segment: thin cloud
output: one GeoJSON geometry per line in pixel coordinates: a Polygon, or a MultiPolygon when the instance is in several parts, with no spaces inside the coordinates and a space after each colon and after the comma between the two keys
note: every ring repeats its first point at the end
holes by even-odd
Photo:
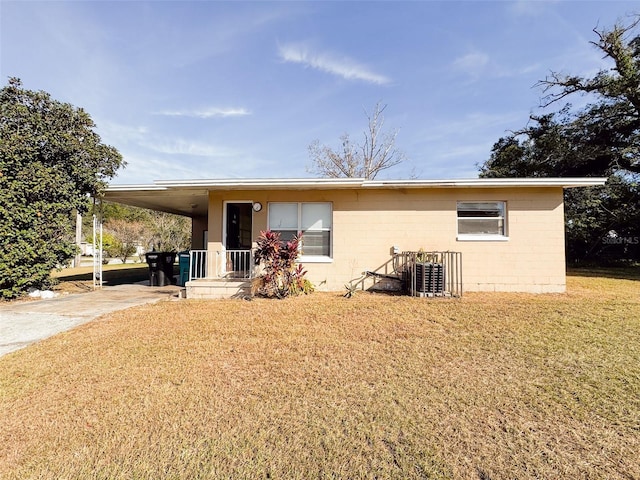
{"type": "Polygon", "coordinates": [[[425,142],[430,142],[445,141],[450,142],[452,138],[459,138],[461,132],[465,132],[465,136],[485,136],[485,132],[502,131],[507,131],[508,128],[518,126],[527,120],[526,112],[507,112],[494,114],[480,113],[474,113],[468,114],[461,118],[450,122],[442,121],[429,125],[429,129],[419,136],[425,142]]]}
{"type": "Polygon", "coordinates": [[[97,130],[103,138],[104,140],[111,139],[116,139],[119,143],[126,142],[138,142],[145,138],[145,137],[149,132],[148,128],[144,126],[132,126],[101,119],[96,119],[96,123],[98,127],[97,130]]]}
{"type": "Polygon", "coordinates": [[[234,117],[250,115],[252,113],[248,110],[243,108],[225,108],[212,107],[204,109],[184,110],[167,110],[154,113],[157,115],[200,118],[205,119],[217,117],[225,118],[228,117],[234,117]]]}
{"type": "Polygon", "coordinates": [[[490,152],[494,142],[484,142],[462,145],[449,148],[438,156],[442,159],[463,158],[465,159],[474,158],[487,158],[490,152]]]}
{"type": "Polygon", "coordinates": [[[522,67],[506,67],[498,63],[487,54],[483,52],[473,52],[457,58],[451,63],[451,67],[455,70],[463,73],[474,79],[481,78],[496,78],[513,77],[521,75],[526,75],[540,69],[540,63],[529,64],[522,67]]]}
{"type": "Polygon", "coordinates": [[[205,157],[227,157],[235,156],[236,152],[228,148],[199,142],[194,142],[181,139],[159,142],[146,142],[139,144],[152,151],[163,154],[172,155],[181,155],[205,157]]]}
{"type": "Polygon", "coordinates": [[[246,177],[246,172],[269,166],[266,162],[246,152],[237,152],[234,162],[229,162],[227,158],[210,157],[205,159],[199,157],[183,159],[179,162],[174,158],[160,157],[148,152],[124,151],[123,155],[127,158],[127,167],[118,173],[111,183],[116,184],[128,183],[147,184],[152,180],[169,179],[236,178],[246,177]]]}
{"type": "Polygon", "coordinates": [[[304,47],[297,45],[290,44],[279,47],[279,57],[286,62],[296,63],[338,76],[348,80],[357,80],[379,85],[389,84],[391,79],[383,75],[374,72],[366,66],[359,63],[352,59],[346,57],[338,58],[332,54],[324,53],[316,53],[310,52],[304,47]]]}
{"type": "Polygon", "coordinates": [[[548,12],[554,7],[557,1],[538,2],[527,0],[518,0],[507,5],[510,12],[516,16],[533,17],[539,17],[548,12]]]}
{"type": "Polygon", "coordinates": [[[490,63],[490,59],[488,55],[480,52],[473,52],[456,59],[453,63],[454,68],[470,74],[476,74],[483,70],[490,63]]]}

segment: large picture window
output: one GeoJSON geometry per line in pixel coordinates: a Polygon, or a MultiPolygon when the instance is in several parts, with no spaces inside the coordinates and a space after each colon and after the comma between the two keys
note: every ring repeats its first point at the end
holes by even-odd
{"type": "Polygon", "coordinates": [[[303,260],[307,260],[311,257],[331,257],[331,244],[332,212],[331,203],[275,203],[269,203],[268,224],[270,231],[280,232],[282,241],[288,241],[298,234],[302,233],[302,252],[303,260]]]}
{"type": "Polygon", "coordinates": [[[506,202],[500,201],[490,201],[486,202],[457,202],[458,239],[507,239],[506,220],[506,202]]]}

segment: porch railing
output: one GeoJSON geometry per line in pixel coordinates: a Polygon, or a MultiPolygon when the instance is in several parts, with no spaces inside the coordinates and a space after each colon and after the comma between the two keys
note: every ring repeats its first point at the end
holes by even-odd
{"type": "Polygon", "coordinates": [[[253,254],[252,250],[226,250],[216,256],[217,260],[225,263],[216,267],[216,270],[221,277],[230,278],[237,278],[248,279],[252,278],[253,268],[253,254]]]}
{"type": "Polygon", "coordinates": [[[249,279],[253,277],[253,252],[250,250],[227,250],[222,252],[217,251],[212,265],[209,265],[209,259],[207,250],[190,250],[189,280],[203,279],[208,278],[228,278],[249,279]]]}
{"type": "Polygon", "coordinates": [[[191,250],[190,252],[189,281],[197,279],[207,278],[208,271],[207,264],[207,250],[191,250]]]}

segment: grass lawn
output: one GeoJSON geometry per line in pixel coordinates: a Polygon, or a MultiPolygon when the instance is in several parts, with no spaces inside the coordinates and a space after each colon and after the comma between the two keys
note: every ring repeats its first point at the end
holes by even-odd
{"type": "Polygon", "coordinates": [[[6,479],[313,478],[519,478],[640,478],[640,280],[572,275],[567,295],[467,294],[459,300],[429,300],[359,293],[352,299],[322,293],[286,300],[177,301],[145,306],[113,314],[0,359],[0,478],[6,479]]]}

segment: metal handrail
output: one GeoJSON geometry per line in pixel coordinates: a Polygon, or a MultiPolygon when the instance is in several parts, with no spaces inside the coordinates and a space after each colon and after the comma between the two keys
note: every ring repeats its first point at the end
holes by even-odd
{"type": "MultiPolygon", "coordinates": [[[[230,278],[238,278],[249,279],[253,277],[253,251],[250,249],[228,249],[224,251],[225,255],[225,262],[223,266],[222,276],[230,278]]],[[[220,258],[219,254],[216,258],[220,258]]]]}
{"type": "Polygon", "coordinates": [[[207,275],[208,271],[207,264],[207,250],[190,250],[189,280],[189,281],[197,279],[208,278],[207,275]]]}
{"type": "Polygon", "coordinates": [[[238,278],[249,279],[253,278],[253,250],[232,250],[216,251],[212,265],[209,265],[209,256],[207,250],[190,250],[189,281],[208,278],[238,278]]]}

